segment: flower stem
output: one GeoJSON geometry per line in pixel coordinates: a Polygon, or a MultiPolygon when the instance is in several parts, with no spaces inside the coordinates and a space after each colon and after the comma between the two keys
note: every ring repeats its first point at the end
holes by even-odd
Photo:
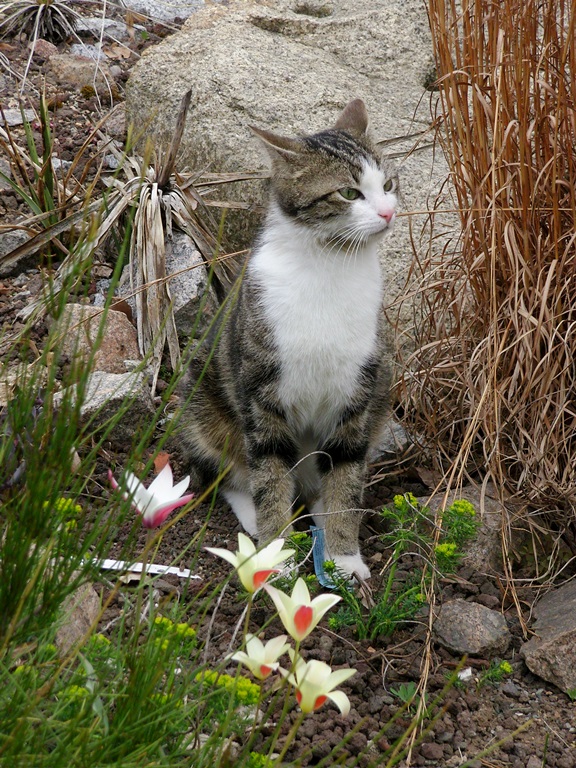
{"type": "Polygon", "coordinates": [[[283,747],[279,757],[274,761],[279,765],[282,761],[291,745],[296,735],[298,730],[302,724],[305,717],[306,716],[304,712],[300,712],[297,718],[293,724],[287,736],[283,747]]]}
{"type": "MultiPolygon", "coordinates": [[[[146,541],[142,557],[142,569],[139,582],[137,595],[134,638],[139,638],[142,616],[142,610],[143,594],[147,572],[148,559],[152,541],[155,532],[151,529],[147,531],[146,541]]],[[[150,609],[152,609],[153,599],[152,589],[150,589],[150,609]]]]}

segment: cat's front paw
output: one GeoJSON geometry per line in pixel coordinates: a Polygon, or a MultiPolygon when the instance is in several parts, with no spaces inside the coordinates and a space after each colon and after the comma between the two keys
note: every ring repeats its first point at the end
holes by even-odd
{"type": "Polygon", "coordinates": [[[364,562],[359,552],[353,555],[338,555],[333,557],[333,561],[338,569],[348,574],[352,577],[356,576],[358,579],[363,580],[370,578],[371,574],[369,568],[364,562]]]}

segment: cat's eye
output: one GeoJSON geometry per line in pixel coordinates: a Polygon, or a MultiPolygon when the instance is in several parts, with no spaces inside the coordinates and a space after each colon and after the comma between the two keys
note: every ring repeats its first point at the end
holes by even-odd
{"type": "Polygon", "coordinates": [[[347,187],[349,188],[342,188],[338,190],[340,195],[346,200],[351,201],[358,199],[362,196],[361,192],[355,188],[347,187]]]}
{"type": "Polygon", "coordinates": [[[395,183],[393,179],[389,179],[384,183],[383,188],[384,192],[389,193],[393,191],[395,187],[395,183]]]}

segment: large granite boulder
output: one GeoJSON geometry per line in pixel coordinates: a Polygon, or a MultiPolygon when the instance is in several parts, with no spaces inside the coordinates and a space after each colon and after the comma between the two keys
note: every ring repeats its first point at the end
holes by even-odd
{"type": "MultiPolygon", "coordinates": [[[[406,138],[383,147],[386,154],[401,154],[399,171],[404,212],[427,210],[429,195],[433,196],[448,173],[440,153],[429,148],[404,156],[415,143],[414,135],[430,126],[430,93],[425,90],[434,67],[425,5],[419,0],[389,0],[383,4],[367,0],[260,0],[249,2],[243,0],[201,9],[190,17],[179,32],[147,50],[132,72],[126,90],[127,115],[140,132],[157,140],[170,140],[182,94],[192,88],[192,101],[181,147],[180,167],[232,172],[265,169],[265,154],[248,127],[253,124],[290,135],[313,132],[330,126],[350,98],[361,97],[366,102],[376,138],[385,142],[398,136],[406,138]]],[[[251,204],[250,211],[229,211],[226,220],[226,234],[231,248],[247,247],[254,235],[266,196],[264,181],[248,181],[226,188],[225,196],[251,204]]],[[[394,233],[383,241],[383,255],[388,303],[402,294],[412,254],[408,218],[398,218],[394,233]]],[[[417,235],[424,220],[421,215],[414,220],[417,235]]]]}

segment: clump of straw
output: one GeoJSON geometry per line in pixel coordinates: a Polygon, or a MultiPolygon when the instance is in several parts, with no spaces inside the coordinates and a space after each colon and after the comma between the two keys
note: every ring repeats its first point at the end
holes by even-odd
{"type": "Polygon", "coordinates": [[[490,475],[501,488],[551,515],[554,524],[565,532],[576,528],[576,5],[565,0],[528,0],[522,3],[497,3],[486,0],[429,0],[429,12],[439,78],[441,119],[439,135],[449,164],[462,233],[456,253],[431,258],[423,265],[427,314],[420,328],[419,351],[412,357],[403,390],[417,429],[428,437],[444,470],[457,464],[459,472],[479,470],[490,475]]]}

